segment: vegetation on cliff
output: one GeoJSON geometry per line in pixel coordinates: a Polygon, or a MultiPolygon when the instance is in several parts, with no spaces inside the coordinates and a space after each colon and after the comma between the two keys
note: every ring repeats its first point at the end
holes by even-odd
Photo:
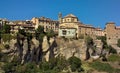
{"type": "Polygon", "coordinates": [[[120,47],[120,39],[118,39],[117,44],[118,47],[120,47]]]}

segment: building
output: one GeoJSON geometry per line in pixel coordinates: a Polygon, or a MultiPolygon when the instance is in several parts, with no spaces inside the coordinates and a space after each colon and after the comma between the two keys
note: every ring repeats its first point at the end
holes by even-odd
{"type": "Polygon", "coordinates": [[[95,28],[93,26],[84,24],[80,24],[82,25],[79,25],[79,36],[82,36],[80,35],[85,36],[89,36],[94,37],[95,36],[94,32],[95,28]]]}
{"type": "Polygon", "coordinates": [[[88,25],[84,24],[80,21],[79,20],[75,15],[71,14],[69,14],[63,18],[62,19],[62,15],[60,12],[59,17],[59,23],[60,21],[59,28],[59,32],[58,36],[61,37],[74,38],[75,37],[79,38],[79,37],[83,36],[83,37],[88,35],[92,37],[97,36],[103,36],[104,34],[103,30],[99,28],[99,29],[92,26],[93,25],[88,25]]]}
{"type": "Polygon", "coordinates": [[[117,40],[120,39],[120,26],[115,26],[115,23],[113,22],[108,22],[106,25],[105,29],[107,40],[108,45],[113,45],[117,44],[117,40]]]}
{"type": "Polygon", "coordinates": [[[63,18],[62,19],[61,14],[59,14],[59,23],[60,21],[59,28],[59,32],[58,36],[60,36],[72,38],[78,36],[78,29],[79,21],[77,17],[72,14],[69,14],[63,18]]]}
{"type": "Polygon", "coordinates": [[[41,26],[45,27],[44,28],[45,33],[47,31],[52,30],[56,32],[58,32],[58,27],[59,21],[52,20],[48,18],[42,17],[39,18],[33,17],[31,21],[32,21],[35,27],[36,30],[40,24],[41,26]]]}
{"type": "Polygon", "coordinates": [[[105,31],[100,28],[95,28],[94,33],[96,36],[105,36],[105,31]]]}
{"type": "Polygon", "coordinates": [[[20,28],[21,29],[24,29],[26,33],[27,32],[34,33],[35,29],[34,31],[35,27],[34,28],[33,23],[30,21],[26,20],[27,21],[9,21],[9,22],[8,26],[9,24],[11,28],[10,32],[11,30],[11,34],[12,32],[13,34],[18,32],[20,28]]]}

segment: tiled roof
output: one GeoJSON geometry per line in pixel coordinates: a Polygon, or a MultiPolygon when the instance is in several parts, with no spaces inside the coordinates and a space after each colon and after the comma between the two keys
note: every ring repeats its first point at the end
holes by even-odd
{"type": "Polygon", "coordinates": [[[78,18],[76,16],[72,14],[67,14],[69,15],[65,16],[65,18],[71,17],[78,18]]]}

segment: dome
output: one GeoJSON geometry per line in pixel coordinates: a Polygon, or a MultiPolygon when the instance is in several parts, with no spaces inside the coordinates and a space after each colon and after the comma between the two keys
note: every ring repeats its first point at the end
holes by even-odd
{"type": "Polygon", "coordinates": [[[78,18],[76,16],[72,14],[67,14],[69,15],[65,16],[65,18],[72,18],[70,17],[74,18],[78,18]]]}

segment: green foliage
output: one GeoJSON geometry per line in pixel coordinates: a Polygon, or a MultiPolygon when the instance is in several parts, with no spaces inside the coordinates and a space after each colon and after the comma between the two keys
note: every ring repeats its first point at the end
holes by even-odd
{"type": "Polygon", "coordinates": [[[9,44],[5,44],[4,46],[7,50],[8,49],[10,48],[9,44]]]}
{"type": "Polygon", "coordinates": [[[44,27],[39,25],[37,29],[36,30],[37,33],[44,33],[44,27]]]}
{"type": "Polygon", "coordinates": [[[108,49],[108,46],[106,40],[106,36],[98,36],[97,39],[101,40],[103,44],[103,49],[108,49]]]}
{"type": "Polygon", "coordinates": [[[15,39],[16,37],[16,36],[9,34],[2,34],[1,38],[2,38],[4,42],[9,41],[12,39],[15,39]]]}
{"type": "Polygon", "coordinates": [[[31,40],[33,36],[32,37],[32,33],[26,33],[26,36],[29,42],[31,40]]]}
{"type": "Polygon", "coordinates": [[[46,32],[46,34],[49,40],[50,37],[54,37],[55,35],[54,31],[52,30],[50,30],[46,32]]]}
{"type": "Polygon", "coordinates": [[[6,63],[2,68],[5,72],[6,73],[14,72],[15,70],[15,64],[13,63],[6,63]]]}
{"type": "Polygon", "coordinates": [[[120,62],[120,56],[116,54],[111,54],[113,55],[108,56],[108,61],[112,62],[116,62],[116,61],[120,62]]]}
{"type": "Polygon", "coordinates": [[[109,48],[109,53],[116,54],[117,54],[117,51],[111,46],[107,47],[109,48]]]}
{"type": "Polygon", "coordinates": [[[65,57],[61,56],[55,58],[51,58],[49,62],[44,61],[40,63],[40,69],[42,73],[56,73],[61,72],[67,68],[68,64],[67,59],[66,61],[65,57]]]}
{"type": "Polygon", "coordinates": [[[69,58],[68,61],[70,65],[70,67],[72,72],[78,71],[78,72],[82,71],[81,64],[82,66],[81,61],[79,58],[73,56],[69,58]]]}
{"type": "Polygon", "coordinates": [[[38,41],[39,39],[39,42],[42,42],[43,40],[44,34],[45,36],[44,27],[40,26],[39,25],[35,32],[35,36],[38,41]]]}
{"type": "Polygon", "coordinates": [[[9,34],[11,29],[9,25],[5,24],[4,25],[2,30],[2,34],[9,34]]]}
{"type": "Polygon", "coordinates": [[[18,33],[24,35],[25,37],[26,33],[24,29],[20,29],[19,28],[18,33]]]}
{"type": "Polygon", "coordinates": [[[37,65],[33,62],[29,62],[29,63],[24,64],[26,65],[20,65],[16,67],[16,69],[15,73],[36,73],[38,68],[37,69],[37,65]]]}
{"type": "Polygon", "coordinates": [[[107,63],[102,63],[98,61],[96,61],[90,64],[90,66],[96,70],[100,71],[104,71],[110,73],[114,73],[114,68],[113,68],[107,63]]]}
{"type": "Polygon", "coordinates": [[[118,47],[120,47],[120,39],[118,39],[117,44],[118,47]]]}
{"type": "Polygon", "coordinates": [[[85,40],[87,45],[87,47],[89,47],[93,46],[94,43],[92,38],[90,36],[86,36],[85,40]]]}

